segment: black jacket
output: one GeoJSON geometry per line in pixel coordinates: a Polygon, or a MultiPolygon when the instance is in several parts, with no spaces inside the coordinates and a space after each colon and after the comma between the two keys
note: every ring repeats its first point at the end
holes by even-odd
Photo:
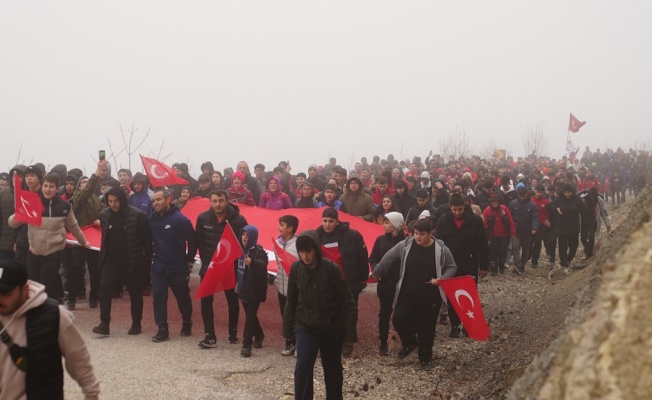
{"type": "Polygon", "coordinates": [[[562,193],[547,205],[550,215],[555,215],[555,222],[554,226],[556,234],[578,234],[580,231],[580,215],[585,207],[583,202],[574,192],[570,198],[566,198],[564,194],[562,193]],[[557,207],[561,210],[562,214],[558,214],[557,207]]]}
{"type": "Polygon", "coordinates": [[[478,275],[478,269],[484,270],[488,270],[489,264],[489,247],[483,221],[481,217],[473,213],[470,207],[466,207],[462,227],[458,230],[451,210],[449,209],[439,217],[435,233],[435,237],[442,240],[450,250],[457,266],[457,271],[456,276],[472,275],[477,281],[478,275]]]}
{"type": "MultiPolygon", "coordinates": [[[[346,279],[353,294],[360,293],[364,288],[369,277],[369,261],[366,246],[362,236],[359,232],[350,228],[348,223],[340,221],[339,226],[335,229],[334,234],[337,238],[338,246],[342,260],[342,267],[346,279]]],[[[326,245],[334,242],[325,240],[326,233],[321,225],[316,231],[322,245],[326,245]]]]}
{"type": "MultiPolygon", "coordinates": [[[[133,271],[138,269],[145,268],[151,265],[152,255],[152,237],[149,223],[146,214],[140,209],[128,205],[126,195],[122,188],[111,188],[104,197],[108,199],[108,195],[114,195],[120,200],[120,207],[118,212],[123,214],[125,221],[124,233],[127,238],[127,247],[126,251],[129,259],[129,269],[133,271]]],[[[99,266],[101,267],[106,258],[107,241],[109,226],[109,219],[113,210],[107,207],[100,212],[100,221],[102,233],[102,237],[99,258],[99,266]]]]}
{"type": "Polygon", "coordinates": [[[509,203],[508,207],[511,212],[516,231],[516,236],[519,237],[530,236],[532,230],[539,231],[539,214],[537,206],[528,198],[527,201],[521,201],[519,197],[509,203]]]}
{"type": "MultiPolygon", "coordinates": [[[[398,243],[402,241],[406,238],[403,232],[399,231],[399,235],[395,236],[391,234],[385,234],[378,237],[375,242],[371,253],[369,259],[372,271],[386,253],[398,243]]],[[[385,297],[394,298],[396,290],[396,286],[400,276],[400,268],[395,268],[387,269],[388,273],[382,276],[377,285],[377,294],[381,297],[385,297]]]]}
{"type": "Polygon", "coordinates": [[[417,205],[416,201],[416,197],[406,189],[402,197],[395,193],[393,196],[394,202],[399,206],[400,211],[403,215],[404,219],[407,218],[409,212],[411,208],[417,205]]]}
{"type": "Polygon", "coordinates": [[[241,290],[238,294],[240,299],[244,302],[266,302],[268,281],[267,274],[268,257],[261,245],[257,245],[247,252],[251,262],[249,266],[244,269],[244,273],[241,290]]]}
{"type": "Polygon", "coordinates": [[[197,218],[195,229],[197,238],[197,244],[202,265],[198,275],[204,276],[217,247],[226,226],[227,220],[236,235],[247,225],[247,221],[240,213],[238,206],[230,203],[227,206],[227,216],[222,222],[218,222],[216,216],[211,208],[201,213],[197,218]]]}
{"type": "MultiPolygon", "coordinates": [[[[475,204],[476,204],[480,207],[483,212],[485,208],[486,208],[490,206],[489,195],[483,190],[481,190],[475,197],[475,204]]],[[[493,192],[498,194],[499,198],[499,203],[505,205],[505,198],[503,194],[500,190],[495,190],[494,188],[493,192]]]]}

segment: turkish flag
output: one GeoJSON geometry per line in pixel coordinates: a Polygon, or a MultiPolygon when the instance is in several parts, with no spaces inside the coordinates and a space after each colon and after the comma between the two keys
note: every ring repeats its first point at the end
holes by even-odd
{"type": "Polygon", "coordinates": [[[484,341],[490,336],[490,330],[483,313],[482,308],[475,281],[471,276],[464,276],[453,278],[439,280],[441,286],[458,315],[469,337],[480,341],[484,341]]]}
{"type": "Polygon", "coordinates": [[[21,189],[21,180],[18,174],[14,174],[15,202],[15,212],[14,217],[17,221],[40,227],[42,223],[42,213],[44,208],[39,195],[37,192],[25,191],[21,189]]]}
{"type": "Polygon", "coordinates": [[[291,254],[282,249],[281,248],[272,236],[272,239],[276,256],[280,262],[281,265],[287,276],[289,277],[291,265],[298,260],[291,254]]]}
{"type": "Polygon", "coordinates": [[[575,133],[578,132],[580,128],[586,124],[586,121],[579,121],[571,112],[570,114],[570,118],[568,131],[575,133]]]}
{"type": "Polygon", "coordinates": [[[153,186],[156,187],[184,184],[188,184],[187,180],[177,177],[176,171],[160,161],[150,158],[145,157],[141,155],[141,159],[145,172],[153,186]]]}
{"type": "Polygon", "coordinates": [[[214,255],[195,295],[195,299],[201,298],[212,295],[221,291],[231,289],[236,286],[236,282],[234,262],[244,254],[240,244],[235,235],[228,221],[226,225],[228,229],[225,228],[217,247],[214,255]]]}

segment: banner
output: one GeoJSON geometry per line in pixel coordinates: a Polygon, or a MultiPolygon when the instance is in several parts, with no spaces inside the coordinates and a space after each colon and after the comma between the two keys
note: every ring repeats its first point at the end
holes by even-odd
{"type": "Polygon", "coordinates": [[[474,279],[470,276],[464,276],[448,279],[441,279],[439,282],[449,301],[453,306],[469,337],[481,341],[485,341],[490,335],[490,330],[483,313],[481,302],[477,291],[477,287],[474,279]]]}

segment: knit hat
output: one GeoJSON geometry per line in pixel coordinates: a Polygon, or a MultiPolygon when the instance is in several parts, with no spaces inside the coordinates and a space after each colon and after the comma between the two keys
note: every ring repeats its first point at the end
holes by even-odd
{"type": "Polygon", "coordinates": [[[396,229],[401,229],[404,219],[403,221],[403,216],[401,213],[397,212],[389,212],[383,216],[383,219],[387,219],[396,229]]]}
{"type": "Polygon", "coordinates": [[[37,176],[39,180],[39,182],[42,182],[43,178],[43,171],[37,166],[33,165],[26,168],[23,176],[25,176],[28,174],[33,174],[37,176]]]}
{"type": "Polygon", "coordinates": [[[429,172],[427,171],[423,171],[420,176],[421,179],[426,179],[430,180],[431,178],[431,176],[429,172]]]}
{"type": "Polygon", "coordinates": [[[234,172],[231,178],[231,180],[236,177],[240,178],[240,179],[244,185],[245,181],[245,178],[243,173],[239,171],[235,171],[237,172],[234,172]]]}
{"type": "Polygon", "coordinates": [[[562,186],[561,190],[562,192],[571,191],[569,192],[574,192],[573,186],[571,184],[567,183],[566,183],[562,186]]]}
{"type": "Polygon", "coordinates": [[[322,214],[322,218],[329,218],[337,220],[339,219],[339,215],[338,211],[334,208],[330,207],[326,207],[328,208],[325,208],[322,214]]]}
{"type": "Polygon", "coordinates": [[[492,192],[489,196],[489,202],[499,202],[500,198],[498,194],[499,193],[492,192]]]}

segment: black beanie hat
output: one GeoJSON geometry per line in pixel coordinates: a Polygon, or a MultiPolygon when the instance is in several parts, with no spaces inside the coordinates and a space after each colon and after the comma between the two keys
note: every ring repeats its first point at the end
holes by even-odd
{"type": "Polygon", "coordinates": [[[27,175],[28,174],[35,174],[38,178],[41,183],[43,180],[43,171],[37,166],[33,165],[26,168],[24,173],[23,176],[27,175]]]}

